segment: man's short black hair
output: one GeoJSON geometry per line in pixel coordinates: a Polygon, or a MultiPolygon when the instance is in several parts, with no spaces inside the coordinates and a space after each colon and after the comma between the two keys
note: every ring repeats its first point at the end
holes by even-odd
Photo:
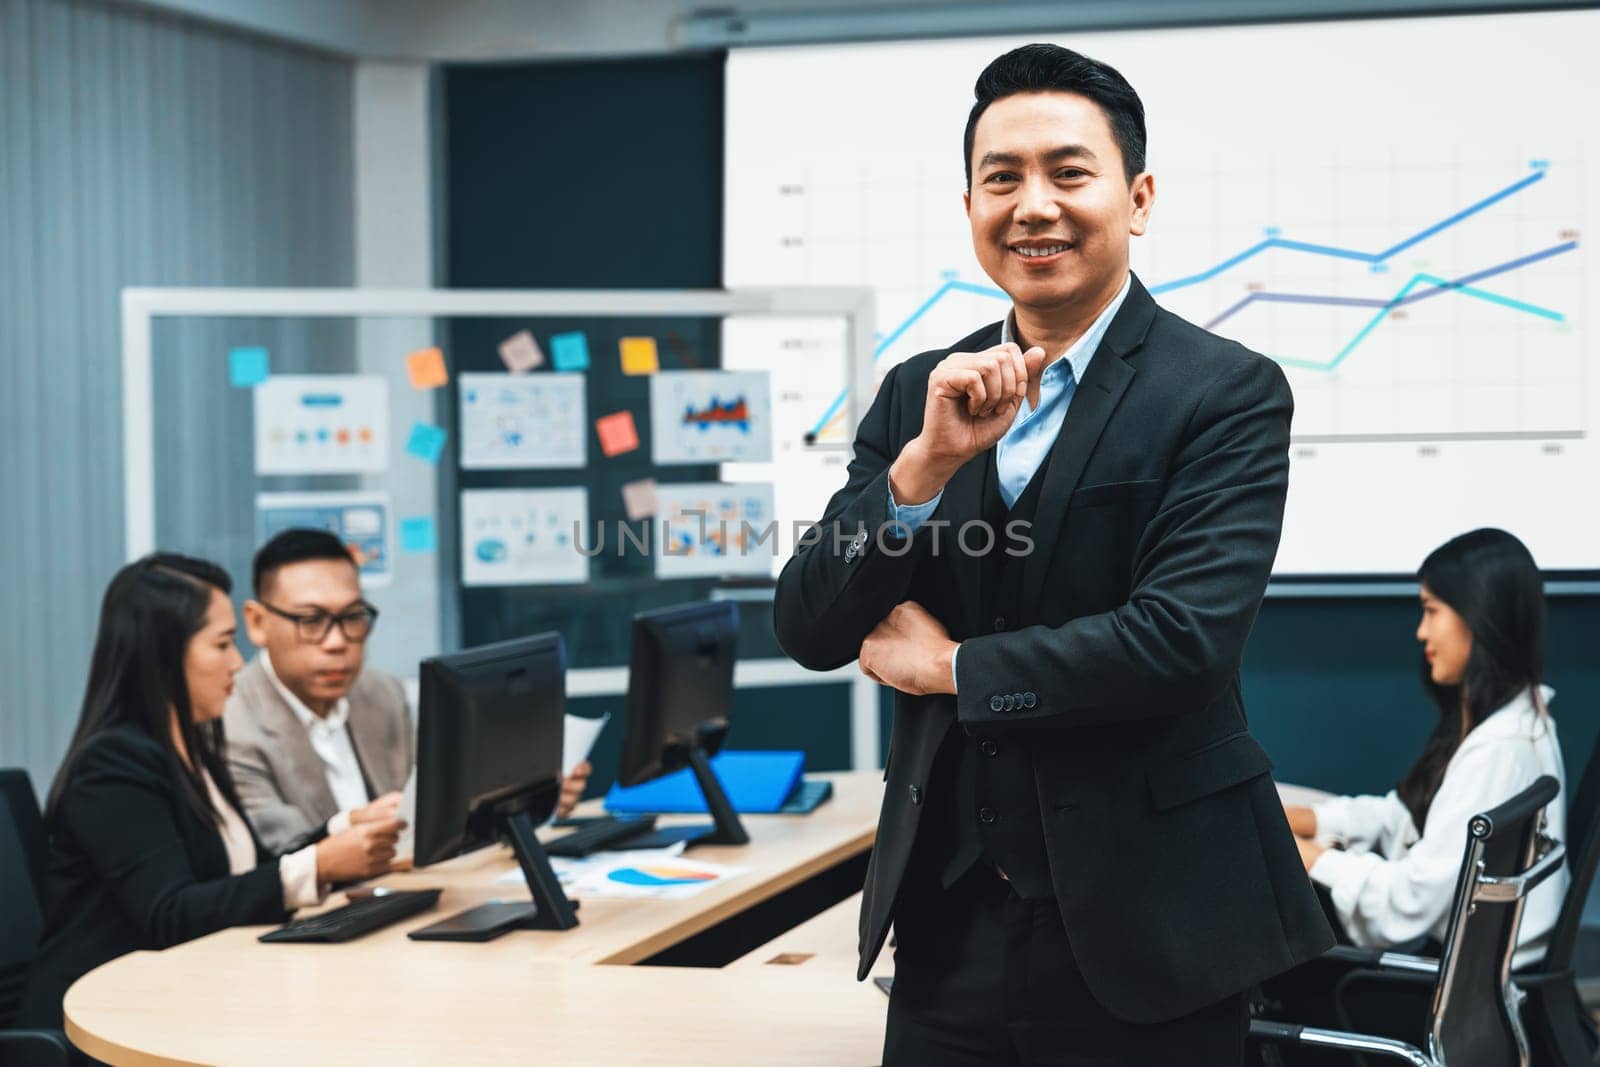
{"type": "Polygon", "coordinates": [[[256,553],[253,563],[253,588],[257,598],[261,596],[267,584],[278,569],[289,564],[310,560],[342,560],[355,566],[355,562],[346,546],[334,535],[326,530],[309,528],[291,528],[274,535],[256,553]]]}
{"type": "Polygon", "coordinates": [[[1146,131],[1143,106],[1135,90],[1119,72],[1107,65],[1055,44],[1035,43],[1018,48],[994,59],[979,76],[974,91],[976,99],[965,128],[964,143],[965,167],[968,189],[972,181],[972,158],[976,122],[994,101],[1021,93],[1058,91],[1078,94],[1095,102],[1105,114],[1122,156],[1126,180],[1131,184],[1134,177],[1145,169],[1146,131]]]}

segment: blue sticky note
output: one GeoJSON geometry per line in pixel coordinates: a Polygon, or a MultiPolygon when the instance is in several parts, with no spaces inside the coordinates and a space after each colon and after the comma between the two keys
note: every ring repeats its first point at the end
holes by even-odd
{"type": "Polygon", "coordinates": [[[431,516],[402,517],[399,526],[401,552],[410,553],[432,553],[437,551],[437,543],[435,523],[431,516]]]}
{"type": "Polygon", "coordinates": [[[590,358],[586,333],[579,331],[554,335],[550,338],[551,358],[556,371],[580,371],[588,369],[590,365],[590,358]]]}
{"type": "Polygon", "coordinates": [[[418,422],[413,424],[407,443],[407,451],[414,456],[431,463],[437,463],[443,451],[446,439],[446,431],[442,428],[418,422]]]}
{"type": "Polygon", "coordinates": [[[229,351],[229,370],[230,384],[236,388],[251,388],[267,380],[270,373],[269,351],[263,347],[235,347],[229,351]]]}

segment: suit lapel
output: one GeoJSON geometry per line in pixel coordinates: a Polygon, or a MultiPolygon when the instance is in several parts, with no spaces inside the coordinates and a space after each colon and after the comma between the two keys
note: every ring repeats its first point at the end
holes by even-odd
{"type": "Polygon", "coordinates": [[[980,597],[981,557],[962,551],[958,538],[963,524],[982,518],[984,471],[990,453],[985,452],[967,461],[946,484],[937,517],[949,523],[948,527],[938,531],[938,551],[949,563],[960,603],[964,612],[965,634],[971,636],[982,632],[979,618],[981,603],[980,597]]]}
{"type": "Polygon", "coordinates": [[[305,813],[316,823],[339,811],[321,761],[312,747],[308,733],[291,707],[286,703],[262,668],[254,680],[255,704],[261,709],[260,728],[275,742],[269,747],[268,758],[276,764],[276,775],[284,786],[285,796],[294,804],[298,798],[309,797],[318,807],[305,813]]]}
{"type": "MultiPolygon", "coordinates": [[[[963,524],[982,518],[984,474],[991,453],[984,452],[967,461],[946,484],[936,518],[950,523],[947,528],[938,531],[939,554],[948,561],[964,616],[965,635],[975,635],[983,632],[980,619],[980,600],[981,557],[961,551],[958,536],[963,524]]],[[[999,344],[1003,332],[997,324],[960,341],[952,351],[982,351],[999,344]]]]}
{"type": "Polygon", "coordinates": [[[388,747],[386,733],[383,728],[382,716],[377,713],[358,679],[349,694],[349,712],[347,728],[365,784],[371,796],[381,795],[387,785],[388,747]]]}
{"type": "Polygon", "coordinates": [[[1079,382],[1050,455],[1031,537],[1034,548],[1024,561],[1023,586],[1024,619],[1037,618],[1039,600],[1050,568],[1069,501],[1110,418],[1135,375],[1134,367],[1124,359],[1141,345],[1155,314],[1156,304],[1136,277],[1131,278],[1129,291],[1094,356],[1083,380],[1079,382]]]}

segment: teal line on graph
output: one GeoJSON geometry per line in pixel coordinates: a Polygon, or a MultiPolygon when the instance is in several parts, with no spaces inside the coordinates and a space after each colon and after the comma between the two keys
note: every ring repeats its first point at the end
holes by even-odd
{"type": "MultiPolygon", "coordinates": [[[[1203,272],[1150,287],[1149,293],[1157,295],[1206,281],[1269,249],[1278,248],[1376,264],[1381,263],[1543,179],[1548,171],[1544,166],[1537,167],[1527,176],[1431,225],[1377,253],[1320,245],[1274,237],[1267,239],[1203,272]]],[[[945,282],[901,323],[874,346],[875,361],[950,292],[962,292],[1005,299],[1005,293],[995,288],[952,280],[945,282]]],[[[817,434],[845,403],[849,393],[847,388],[837,396],[811,430],[812,435],[817,434]]],[[[1385,308],[1366,329],[1368,333],[1386,313],[1385,308]]],[[[1286,365],[1304,365],[1286,358],[1279,358],[1286,365]]],[[[1319,369],[1325,369],[1323,364],[1304,364],[1319,369]]],[[[1346,351],[1335,357],[1335,364],[1346,355],[1346,351]]],[[[1360,342],[1359,336],[1347,349],[1360,342]]]]}
{"type": "Polygon", "coordinates": [[[1283,356],[1270,357],[1283,365],[1308,370],[1330,372],[1337,368],[1391,313],[1417,285],[1425,283],[1559,323],[1566,320],[1562,313],[1470,286],[1460,284],[1426,273],[1416,273],[1391,299],[1388,305],[1378,311],[1332,359],[1325,361],[1315,361],[1283,356]]]}

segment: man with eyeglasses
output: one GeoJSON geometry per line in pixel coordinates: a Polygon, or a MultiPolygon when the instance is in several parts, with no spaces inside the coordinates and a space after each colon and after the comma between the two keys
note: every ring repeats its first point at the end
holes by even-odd
{"type": "MultiPolygon", "coordinates": [[[[245,626],[259,655],[238,673],[224,716],[231,772],[247,814],[262,842],[275,853],[300,846],[353,825],[386,823],[397,813],[402,790],[415,761],[415,734],[401,681],[385,671],[363,668],[365,644],[378,618],[378,610],[362,597],[356,565],[340,539],[324,530],[290,529],[277,534],[259,549],[253,564],[254,598],[244,604],[245,626]]],[[[588,764],[582,764],[563,785],[559,815],[571,810],[587,783],[588,764]]]]}

